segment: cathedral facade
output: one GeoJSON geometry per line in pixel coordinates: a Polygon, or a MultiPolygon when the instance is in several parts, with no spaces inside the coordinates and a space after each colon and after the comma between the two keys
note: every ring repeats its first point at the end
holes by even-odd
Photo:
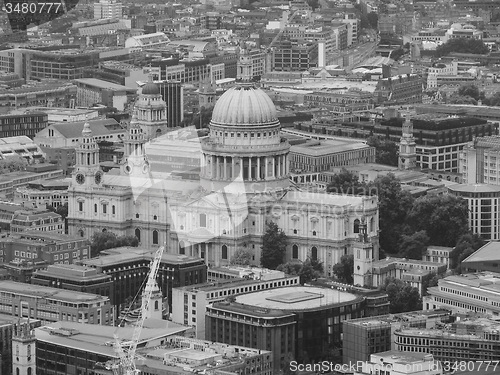
{"type": "MultiPolygon", "coordinates": [[[[378,260],[378,201],[376,196],[351,196],[302,191],[290,183],[288,164],[289,142],[281,136],[275,107],[268,95],[248,82],[243,82],[225,92],[215,104],[208,136],[200,137],[200,180],[185,180],[156,175],[151,170],[144,146],[150,138],[163,133],[161,122],[155,121],[152,127],[145,120],[132,121],[125,144],[125,157],[119,174],[102,174],[93,162],[96,151],[91,134],[84,129],[81,146],[77,149],[78,160],[69,194],[69,232],[90,238],[95,231],[109,231],[121,235],[136,235],[143,247],[155,247],[167,242],[167,252],[201,257],[210,265],[221,266],[229,263],[238,249],[245,249],[252,254],[253,264],[260,264],[262,238],[270,221],[275,222],[288,237],[286,261],[304,261],[309,257],[323,262],[326,275],[331,275],[332,266],[340,261],[341,255],[352,254],[359,238],[360,222],[366,223],[366,235],[373,247],[373,257],[378,260]]],[[[141,96],[138,103],[147,102],[147,95],[156,95],[152,85],[141,96]]],[[[150,114],[142,113],[141,119],[158,118],[150,114]]],[[[164,154],[167,158],[170,150],[164,149],[164,154]]]]}

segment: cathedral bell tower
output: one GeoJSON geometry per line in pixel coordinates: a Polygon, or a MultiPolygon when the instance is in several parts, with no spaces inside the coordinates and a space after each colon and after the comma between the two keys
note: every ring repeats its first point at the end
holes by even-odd
{"type": "Polygon", "coordinates": [[[35,347],[36,339],[28,319],[28,322],[15,324],[12,339],[12,353],[13,375],[35,375],[36,371],[36,362],[35,347]]]}
{"type": "Polygon", "coordinates": [[[128,133],[124,142],[125,151],[121,169],[122,174],[129,175],[147,177],[150,171],[150,168],[145,151],[145,137],[142,128],[133,120],[137,117],[135,113],[129,126],[128,133]]]}
{"type": "Polygon", "coordinates": [[[412,169],[416,167],[416,143],[413,134],[413,126],[411,121],[407,115],[402,127],[402,137],[400,138],[399,153],[399,161],[398,165],[399,169],[404,170],[412,169]]]}
{"type": "Polygon", "coordinates": [[[199,97],[199,108],[210,109],[214,107],[215,105],[217,93],[215,84],[211,78],[207,77],[200,85],[198,93],[199,97]]]}
{"type": "Polygon", "coordinates": [[[94,137],[93,137],[89,122],[87,120],[83,127],[81,140],[79,145],[76,149],[76,158],[75,169],[73,173],[73,182],[80,186],[93,186],[101,184],[103,175],[99,165],[99,147],[94,137]]]}
{"type": "Polygon", "coordinates": [[[237,81],[251,82],[253,78],[252,59],[246,44],[243,40],[240,44],[240,50],[239,59],[237,65],[237,81]]]}
{"type": "Polygon", "coordinates": [[[371,276],[373,257],[373,244],[368,240],[367,231],[366,219],[363,217],[359,226],[359,238],[354,244],[353,248],[354,250],[354,270],[353,274],[354,282],[353,280],[354,285],[367,286],[371,286],[372,283],[371,276]]]}

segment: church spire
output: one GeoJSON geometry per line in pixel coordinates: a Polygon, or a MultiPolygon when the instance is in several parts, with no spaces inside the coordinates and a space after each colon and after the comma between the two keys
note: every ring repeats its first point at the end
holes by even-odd
{"type": "Polygon", "coordinates": [[[408,113],[406,113],[404,122],[402,126],[402,137],[400,138],[399,153],[399,161],[398,165],[399,169],[404,170],[410,169],[416,167],[416,143],[413,134],[413,125],[408,113]]]}
{"type": "Polygon", "coordinates": [[[240,47],[239,58],[237,66],[237,80],[241,83],[251,83],[253,78],[253,74],[252,59],[248,49],[247,43],[244,41],[240,41],[240,47]]]}

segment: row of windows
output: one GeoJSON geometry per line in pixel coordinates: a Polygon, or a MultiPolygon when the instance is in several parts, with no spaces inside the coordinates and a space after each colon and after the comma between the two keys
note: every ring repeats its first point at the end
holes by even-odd
{"type": "Polygon", "coordinates": [[[445,287],[441,287],[441,290],[450,293],[460,295],[460,296],[464,296],[468,298],[472,298],[480,300],[486,302],[488,301],[488,298],[486,297],[471,293],[469,293],[453,289],[445,287]]]}

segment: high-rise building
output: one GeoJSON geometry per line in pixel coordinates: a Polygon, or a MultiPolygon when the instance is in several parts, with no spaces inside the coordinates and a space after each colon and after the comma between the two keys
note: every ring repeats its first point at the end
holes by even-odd
{"type": "Polygon", "coordinates": [[[156,83],[158,86],[163,100],[166,104],[166,112],[167,128],[179,127],[184,118],[184,92],[182,83],[179,81],[161,81],[156,83]]]}
{"type": "Polygon", "coordinates": [[[94,19],[113,18],[122,18],[122,10],[123,6],[121,2],[117,2],[117,0],[101,0],[97,3],[94,3],[94,19]]]}

